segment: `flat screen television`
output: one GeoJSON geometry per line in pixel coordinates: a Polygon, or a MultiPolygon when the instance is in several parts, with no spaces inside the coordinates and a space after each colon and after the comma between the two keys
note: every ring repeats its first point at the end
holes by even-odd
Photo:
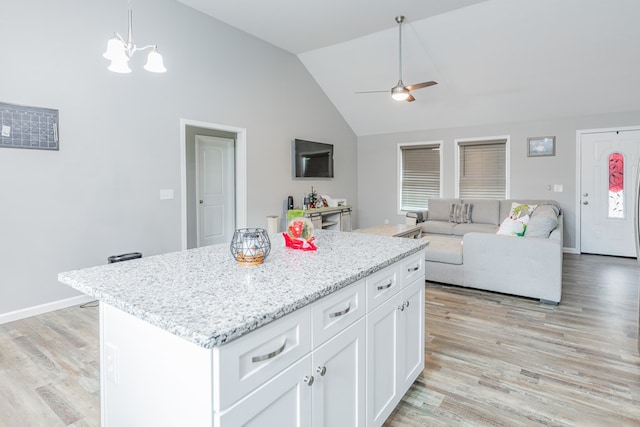
{"type": "Polygon", "coordinates": [[[334,178],[333,163],[333,145],[331,144],[310,141],[299,139],[294,139],[293,144],[293,174],[294,178],[334,178]]]}

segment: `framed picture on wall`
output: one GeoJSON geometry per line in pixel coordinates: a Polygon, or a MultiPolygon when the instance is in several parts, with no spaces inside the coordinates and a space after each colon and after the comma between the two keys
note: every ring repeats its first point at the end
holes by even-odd
{"type": "Polygon", "coordinates": [[[528,138],[528,157],[555,156],[555,136],[547,136],[543,137],[532,137],[528,138]]]}

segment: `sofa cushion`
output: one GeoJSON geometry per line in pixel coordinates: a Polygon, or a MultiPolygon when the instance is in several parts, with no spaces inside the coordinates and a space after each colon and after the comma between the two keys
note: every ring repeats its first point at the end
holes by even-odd
{"type": "Polygon", "coordinates": [[[427,261],[458,265],[463,264],[463,255],[462,240],[460,237],[437,235],[430,235],[422,237],[430,242],[426,249],[425,260],[427,261]]]}
{"type": "Polygon", "coordinates": [[[457,236],[462,236],[469,232],[478,232],[495,234],[497,232],[498,226],[492,224],[473,223],[469,224],[457,224],[453,229],[453,234],[457,236]]]}
{"type": "Polygon", "coordinates": [[[496,226],[500,224],[499,211],[500,213],[500,200],[494,200],[470,199],[465,199],[464,202],[472,204],[472,209],[471,222],[476,223],[495,224],[496,226]]]}
{"type": "Polygon", "coordinates": [[[553,205],[541,205],[534,210],[529,221],[525,232],[525,236],[530,237],[537,237],[548,238],[550,234],[558,225],[558,218],[559,211],[557,207],[553,205]]]}
{"type": "Polygon", "coordinates": [[[431,233],[436,234],[451,235],[453,232],[453,228],[458,224],[454,223],[451,223],[447,221],[433,221],[429,220],[420,224],[423,233],[431,233]]]}
{"type": "Polygon", "coordinates": [[[449,221],[450,207],[451,203],[458,203],[461,201],[458,199],[428,199],[428,214],[427,219],[432,220],[449,221]]]}

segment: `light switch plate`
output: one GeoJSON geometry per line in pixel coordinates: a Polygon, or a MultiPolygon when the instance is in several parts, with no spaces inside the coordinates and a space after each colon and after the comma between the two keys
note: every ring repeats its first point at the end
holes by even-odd
{"type": "Polygon", "coordinates": [[[163,189],[161,190],[160,191],[160,200],[169,200],[174,199],[174,193],[172,189],[163,189]]]}
{"type": "Polygon", "coordinates": [[[561,184],[555,184],[554,187],[554,192],[563,192],[563,185],[561,184]]]}

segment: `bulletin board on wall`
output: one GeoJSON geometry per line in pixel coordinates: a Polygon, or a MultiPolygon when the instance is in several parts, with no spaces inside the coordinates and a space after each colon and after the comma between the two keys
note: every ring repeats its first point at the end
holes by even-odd
{"type": "Polygon", "coordinates": [[[24,106],[0,102],[0,147],[48,150],[56,151],[59,150],[59,114],[58,110],[45,108],[24,106]]]}

